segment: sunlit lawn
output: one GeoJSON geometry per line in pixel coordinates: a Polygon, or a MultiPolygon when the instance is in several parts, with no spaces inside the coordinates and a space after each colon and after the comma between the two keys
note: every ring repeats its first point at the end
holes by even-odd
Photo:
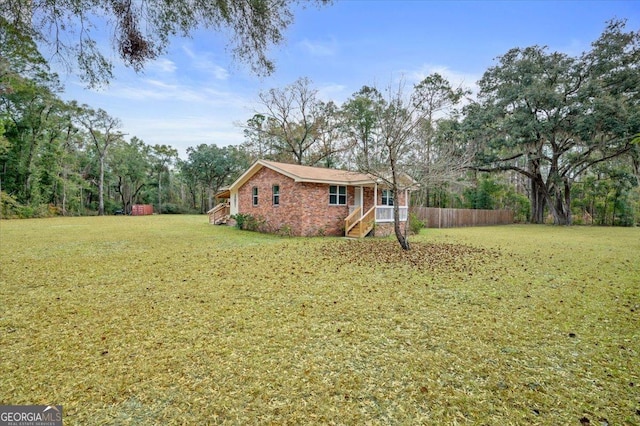
{"type": "Polygon", "coordinates": [[[63,404],[65,424],[449,424],[640,425],[640,228],[521,226],[426,230],[412,240],[414,250],[404,255],[392,240],[351,241],[338,238],[285,238],[208,225],[205,216],[154,216],[144,217],[64,218],[0,222],[0,404],[63,404]]]}

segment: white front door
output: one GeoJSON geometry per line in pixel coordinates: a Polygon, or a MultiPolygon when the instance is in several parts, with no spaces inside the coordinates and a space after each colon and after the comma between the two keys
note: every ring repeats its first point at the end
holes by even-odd
{"type": "Polygon", "coordinates": [[[354,190],[354,206],[356,206],[358,207],[362,205],[362,188],[360,187],[355,187],[354,190]]]}

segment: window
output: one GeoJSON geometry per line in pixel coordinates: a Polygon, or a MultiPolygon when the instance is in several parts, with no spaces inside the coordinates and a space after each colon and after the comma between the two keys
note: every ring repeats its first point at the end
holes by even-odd
{"type": "Polygon", "coordinates": [[[279,205],[280,201],[280,190],[279,185],[273,185],[272,188],[272,201],[274,206],[275,206],[279,205]]]}
{"type": "Polygon", "coordinates": [[[252,190],[252,196],[253,206],[257,206],[258,204],[258,189],[257,187],[253,187],[252,190]]]}
{"type": "Polygon", "coordinates": [[[394,206],[393,191],[389,190],[383,190],[382,193],[382,205],[390,206],[394,206]]]}
{"type": "Polygon", "coordinates": [[[346,190],[346,186],[340,186],[331,185],[329,188],[329,205],[346,205],[347,201],[346,190]]]}

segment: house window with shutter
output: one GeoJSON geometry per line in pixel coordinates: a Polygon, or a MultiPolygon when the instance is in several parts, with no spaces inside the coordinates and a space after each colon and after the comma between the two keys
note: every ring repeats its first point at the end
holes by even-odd
{"type": "Polygon", "coordinates": [[[258,204],[258,189],[257,187],[253,187],[252,190],[252,202],[253,206],[257,206],[258,204]]]}
{"type": "Polygon", "coordinates": [[[329,188],[329,205],[346,205],[347,201],[346,186],[342,186],[331,185],[329,188]]]}

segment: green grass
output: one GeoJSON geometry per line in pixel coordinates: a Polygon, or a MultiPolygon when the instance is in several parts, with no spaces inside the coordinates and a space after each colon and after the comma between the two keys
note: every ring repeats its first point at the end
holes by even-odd
{"type": "Polygon", "coordinates": [[[620,228],[520,226],[427,230],[412,238],[413,250],[405,255],[392,240],[351,241],[335,238],[285,238],[208,225],[205,216],[63,218],[0,222],[0,404],[63,404],[65,424],[418,424],[557,425],[561,424],[640,425],[640,229],[620,228]]]}

